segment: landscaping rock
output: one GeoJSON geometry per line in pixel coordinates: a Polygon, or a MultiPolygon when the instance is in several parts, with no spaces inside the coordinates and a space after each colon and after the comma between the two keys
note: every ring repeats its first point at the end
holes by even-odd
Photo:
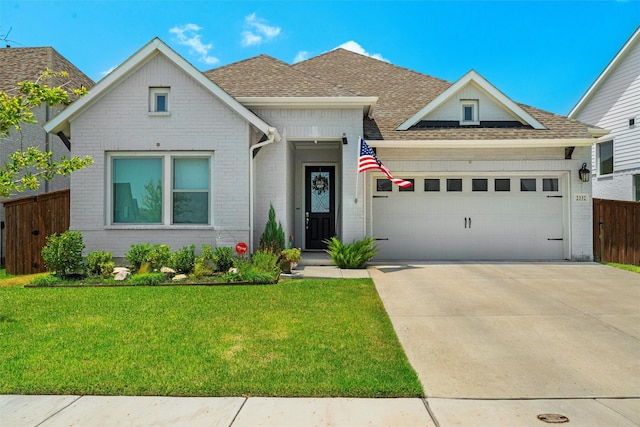
{"type": "Polygon", "coordinates": [[[176,271],[173,269],[172,268],[163,266],[162,268],[161,266],[160,272],[166,275],[168,275],[172,276],[176,274],[176,271]]]}
{"type": "Polygon", "coordinates": [[[179,275],[175,275],[172,279],[174,281],[180,281],[185,280],[189,277],[185,274],[177,274],[179,275]]]}
{"type": "Polygon", "coordinates": [[[131,274],[129,269],[124,267],[116,267],[113,272],[112,275],[114,276],[114,280],[118,281],[122,281],[127,279],[131,274]]]}

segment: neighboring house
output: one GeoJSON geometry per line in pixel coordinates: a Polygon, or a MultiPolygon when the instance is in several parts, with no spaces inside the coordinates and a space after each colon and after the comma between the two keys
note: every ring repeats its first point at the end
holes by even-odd
{"type": "Polygon", "coordinates": [[[592,157],[593,165],[593,198],[633,201],[640,201],[640,26],[587,91],[569,114],[569,117],[604,128],[609,129],[610,133],[600,138],[594,147],[592,157]]]}
{"type": "Polygon", "coordinates": [[[82,231],[87,251],[106,250],[121,258],[133,243],[165,243],[176,249],[186,245],[232,246],[242,240],[255,250],[272,204],[287,235],[294,235],[294,244],[306,250],[323,249],[323,239],[336,235],[346,242],[374,235],[380,250],[377,259],[462,260],[592,260],[592,230],[591,183],[579,180],[578,169],[590,159],[591,146],[603,131],[564,117],[514,102],[474,71],[469,71],[454,84],[339,48],[293,65],[262,55],[202,73],[158,39],[154,39],[97,84],[90,94],[74,103],[45,126],[49,133],[63,132],[72,142],[72,155],[91,155],[96,164],[71,176],[71,228],[82,231]],[[357,175],[360,136],[364,137],[396,177],[414,181],[414,186],[403,191],[391,185],[382,173],[372,171],[357,175]]]}
{"type": "MultiPolygon", "coordinates": [[[[64,84],[67,89],[77,88],[84,86],[89,89],[94,85],[93,81],[51,47],[21,48],[7,48],[0,48],[0,90],[9,94],[17,94],[17,86],[20,81],[36,81],[40,73],[47,68],[55,72],[66,71],[70,76],[47,83],[64,84]]],[[[16,151],[23,150],[30,146],[35,147],[42,151],[52,151],[53,159],[57,160],[64,156],[69,158],[69,150],[58,136],[49,134],[41,127],[57,113],[56,109],[44,105],[34,111],[38,124],[23,124],[21,132],[12,131],[8,136],[0,139],[0,164],[5,165],[8,160],[8,156],[16,151]]],[[[56,176],[52,181],[45,181],[37,191],[32,191],[16,194],[15,197],[39,194],[69,188],[69,177],[56,176]]],[[[0,220],[4,225],[5,217],[4,207],[0,203],[0,220]]],[[[2,257],[4,263],[5,245],[4,232],[2,235],[2,257]]]]}

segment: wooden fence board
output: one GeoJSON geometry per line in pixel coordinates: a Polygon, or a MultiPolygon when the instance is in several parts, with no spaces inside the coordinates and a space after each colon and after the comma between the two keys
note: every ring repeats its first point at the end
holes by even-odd
{"type": "Polygon", "coordinates": [[[31,274],[46,271],[41,255],[41,250],[45,246],[47,236],[56,233],[61,233],[69,229],[70,219],[70,193],[68,189],[49,193],[10,200],[3,202],[5,207],[6,241],[6,273],[11,274],[31,274]]]}
{"type": "Polygon", "coordinates": [[[593,248],[595,260],[636,265],[640,265],[640,202],[634,202],[600,199],[593,199],[593,248]]]}

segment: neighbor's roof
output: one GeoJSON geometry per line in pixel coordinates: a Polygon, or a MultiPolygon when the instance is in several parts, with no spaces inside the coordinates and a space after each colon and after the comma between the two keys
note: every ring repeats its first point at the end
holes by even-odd
{"type": "Polygon", "coordinates": [[[263,55],[206,72],[205,75],[234,97],[239,98],[254,96],[346,96],[377,97],[377,102],[372,117],[364,119],[364,137],[371,140],[406,141],[433,140],[494,140],[539,139],[584,140],[594,138],[588,131],[590,126],[572,119],[521,104],[516,104],[541,123],[547,129],[507,128],[453,128],[443,129],[395,130],[402,124],[450,87],[453,83],[342,49],[336,49],[305,61],[290,65],[263,55]]]}
{"type": "Polygon", "coordinates": [[[39,74],[47,68],[54,72],[67,71],[69,76],[53,82],[53,84],[66,84],[66,89],[75,89],[84,86],[89,89],[95,84],[92,80],[54,49],[50,47],[8,48],[0,48],[0,91],[10,93],[16,89],[19,82],[26,81],[35,81],[39,76],[39,74]]]}

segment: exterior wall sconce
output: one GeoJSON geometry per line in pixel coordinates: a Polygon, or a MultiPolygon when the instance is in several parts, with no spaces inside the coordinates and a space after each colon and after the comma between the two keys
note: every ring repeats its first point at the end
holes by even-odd
{"type": "Polygon", "coordinates": [[[346,138],[346,133],[343,133],[342,140],[343,145],[344,145],[348,144],[347,137],[346,138]]]}
{"type": "Polygon", "coordinates": [[[586,165],[587,167],[586,163],[583,163],[581,169],[578,171],[580,180],[583,182],[589,182],[590,176],[590,172],[587,168],[586,165]]]}

